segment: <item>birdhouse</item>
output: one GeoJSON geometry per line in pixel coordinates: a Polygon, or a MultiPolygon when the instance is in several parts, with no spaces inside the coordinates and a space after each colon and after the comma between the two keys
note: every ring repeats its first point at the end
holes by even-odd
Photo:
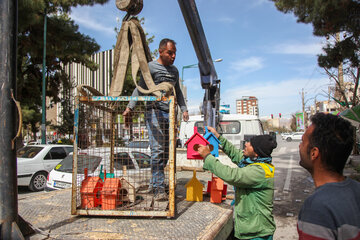
{"type": "Polygon", "coordinates": [[[104,182],[103,188],[101,192],[102,208],[102,210],[109,210],[116,209],[117,204],[119,203],[117,198],[120,194],[121,182],[119,178],[106,178],[104,182]]]}
{"type": "Polygon", "coordinates": [[[194,150],[194,145],[197,144],[208,145],[209,143],[202,135],[197,132],[196,127],[194,129],[194,134],[189,138],[185,144],[186,146],[187,144],[187,159],[202,159],[202,158],[198,152],[194,150]]]}
{"type": "Polygon", "coordinates": [[[207,192],[210,193],[210,202],[215,203],[221,203],[223,199],[224,200],[223,196],[226,196],[227,192],[227,186],[228,185],[224,184],[224,181],[218,177],[214,177],[212,174],[212,180],[208,182],[207,192]]]}
{"type": "Polygon", "coordinates": [[[131,184],[124,178],[119,179],[121,180],[120,198],[121,201],[126,202],[135,202],[135,197],[136,199],[135,192],[135,187],[131,184]]]}
{"type": "Polygon", "coordinates": [[[97,193],[102,190],[103,184],[103,183],[100,177],[87,177],[82,181],[80,190],[81,196],[81,208],[85,209],[89,209],[94,208],[100,205],[101,203],[100,194],[97,193]]]}
{"type": "Polygon", "coordinates": [[[205,127],[206,131],[204,135],[204,138],[213,146],[213,150],[211,152],[212,155],[216,157],[220,156],[219,155],[219,146],[220,142],[213,133],[207,130],[207,126],[206,129],[205,127]]]}
{"type": "Polygon", "coordinates": [[[189,201],[199,201],[199,202],[203,201],[203,185],[196,177],[196,170],[193,171],[193,176],[192,178],[185,186],[187,190],[186,195],[186,200],[189,201]]]}

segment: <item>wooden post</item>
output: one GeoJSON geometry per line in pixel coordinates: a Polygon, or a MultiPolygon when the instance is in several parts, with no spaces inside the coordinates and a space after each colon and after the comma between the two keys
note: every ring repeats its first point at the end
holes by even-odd
{"type": "Polygon", "coordinates": [[[176,145],[175,122],[176,118],[175,113],[175,100],[173,96],[171,96],[169,102],[170,108],[169,115],[170,119],[169,126],[170,124],[169,135],[169,187],[169,217],[174,217],[175,215],[175,171],[176,165],[175,167],[176,149],[176,145]]]}

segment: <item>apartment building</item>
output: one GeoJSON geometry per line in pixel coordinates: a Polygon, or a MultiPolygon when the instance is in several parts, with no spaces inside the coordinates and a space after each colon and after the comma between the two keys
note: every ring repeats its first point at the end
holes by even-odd
{"type": "Polygon", "coordinates": [[[241,114],[254,115],[259,116],[258,101],[258,100],[256,97],[252,96],[244,96],[240,99],[237,99],[236,102],[236,112],[237,114],[241,114]]]}

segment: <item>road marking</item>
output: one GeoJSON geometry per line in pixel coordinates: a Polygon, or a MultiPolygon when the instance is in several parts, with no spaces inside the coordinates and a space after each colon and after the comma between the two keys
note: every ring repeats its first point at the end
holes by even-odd
{"type": "Polygon", "coordinates": [[[292,170],[293,159],[293,155],[291,155],[290,158],[289,165],[287,173],[285,182],[283,190],[283,192],[286,191],[290,191],[290,185],[292,170]]]}
{"type": "Polygon", "coordinates": [[[277,152],[280,154],[281,154],[285,153],[286,147],[281,147],[279,151],[277,152]]]}

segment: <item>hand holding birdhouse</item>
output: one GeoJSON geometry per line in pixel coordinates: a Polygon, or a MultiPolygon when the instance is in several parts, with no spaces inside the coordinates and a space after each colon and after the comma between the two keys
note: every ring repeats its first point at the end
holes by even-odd
{"type": "Polygon", "coordinates": [[[208,126],[206,127],[209,132],[213,133],[216,138],[219,138],[220,134],[217,132],[215,128],[208,126]]]}
{"type": "Polygon", "coordinates": [[[205,146],[201,144],[195,144],[194,146],[194,150],[198,152],[202,158],[204,158],[209,154],[211,154],[212,149],[213,151],[213,146],[210,144],[206,146],[205,146]]]}

